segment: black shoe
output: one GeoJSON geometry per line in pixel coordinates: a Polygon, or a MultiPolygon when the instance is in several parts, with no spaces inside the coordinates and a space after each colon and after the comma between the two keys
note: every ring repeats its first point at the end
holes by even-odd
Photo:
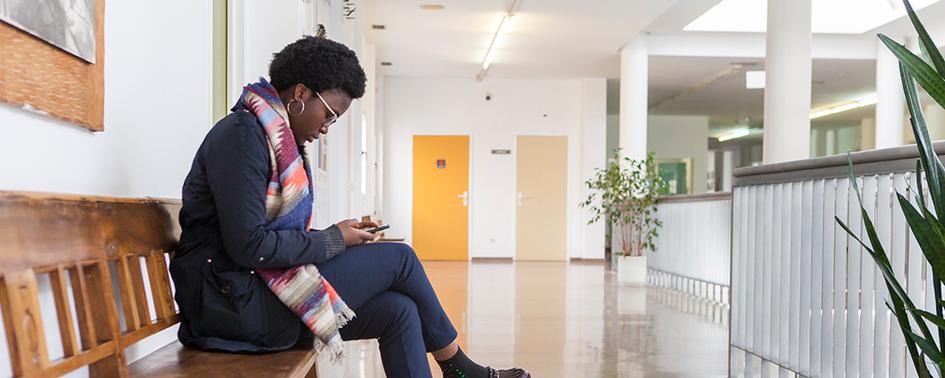
{"type": "Polygon", "coordinates": [[[490,372],[490,378],[531,378],[530,373],[522,369],[516,368],[500,370],[496,370],[491,368],[488,368],[490,372]]]}

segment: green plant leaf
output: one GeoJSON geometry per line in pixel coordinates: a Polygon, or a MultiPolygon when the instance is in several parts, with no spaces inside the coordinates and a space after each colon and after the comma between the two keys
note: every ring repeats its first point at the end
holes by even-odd
{"type": "Polygon", "coordinates": [[[882,34],[878,34],[881,40],[898,59],[907,72],[912,75],[934,100],[945,107],[945,80],[932,67],[901,44],[882,34]]]}
{"type": "Polygon", "coordinates": [[[945,277],[945,238],[942,233],[940,225],[936,224],[937,220],[923,217],[908,199],[897,193],[897,197],[901,208],[908,224],[922,250],[932,269],[939,277],[945,277]]]}
{"type": "Polygon", "coordinates": [[[919,309],[912,309],[911,311],[918,314],[925,319],[937,327],[941,329],[945,329],[945,319],[927,311],[919,309]]]}
{"type": "Polygon", "coordinates": [[[924,358],[919,352],[915,341],[909,336],[912,332],[910,323],[904,307],[902,299],[891,289],[889,283],[886,284],[892,305],[886,302],[886,305],[894,314],[900,329],[904,337],[904,341],[919,377],[926,378],[930,378],[931,376],[924,358]]]}
{"type": "Polygon", "coordinates": [[[923,52],[933,64],[939,75],[945,75],[945,61],[934,42],[933,42],[924,26],[919,19],[913,8],[908,0],[903,0],[908,16],[918,35],[921,48],[923,52]]]}
{"type": "MultiPolygon", "coordinates": [[[[920,163],[923,168],[935,209],[938,214],[945,214],[945,193],[943,193],[943,180],[945,180],[945,169],[935,153],[922,112],[915,85],[912,75],[900,63],[900,75],[910,116],[910,121],[919,151],[920,163]]],[[[916,180],[922,180],[920,175],[916,180]]]]}
{"type": "Polygon", "coordinates": [[[934,364],[941,375],[942,368],[945,368],[945,358],[936,347],[933,341],[927,338],[925,338],[914,333],[910,333],[910,336],[934,364]]]}
{"type": "MultiPolygon", "coordinates": [[[[889,261],[880,243],[875,243],[871,240],[872,247],[861,240],[839,217],[835,217],[836,222],[855,240],[861,244],[866,252],[871,256],[883,275],[889,289],[889,293],[894,293],[903,300],[904,308],[908,310],[916,309],[916,307],[907,294],[893,272],[889,261]],[[873,247],[876,248],[875,252],[873,247]]],[[[931,339],[931,332],[920,316],[916,314],[912,314],[923,336],[931,339]]],[[[868,218],[868,215],[864,215],[865,228],[873,228],[872,223],[868,218]]],[[[875,228],[873,232],[875,235],[875,228]]]]}
{"type": "Polygon", "coordinates": [[[922,183],[922,160],[916,160],[916,175],[917,189],[917,193],[916,197],[920,207],[924,209],[926,208],[922,183]]]}

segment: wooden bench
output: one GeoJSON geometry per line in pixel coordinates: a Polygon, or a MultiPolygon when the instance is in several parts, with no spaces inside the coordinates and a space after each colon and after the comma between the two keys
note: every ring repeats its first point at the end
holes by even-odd
{"type": "Polygon", "coordinates": [[[312,347],[297,348],[282,352],[256,355],[207,352],[183,347],[177,340],[129,365],[124,349],[178,323],[179,318],[172,295],[172,286],[166,265],[176,246],[179,234],[176,218],[180,207],[179,200],[130,199],[0,191],[0,306],[14,376],[59,376],[87,365],[91,377],[163,376],[168,377],[316,377],[316,353],[312,347]],[[62,359],[50,360],[44,330],[40,307],[38,279],[48,274],[63,352],[62,359]]]}

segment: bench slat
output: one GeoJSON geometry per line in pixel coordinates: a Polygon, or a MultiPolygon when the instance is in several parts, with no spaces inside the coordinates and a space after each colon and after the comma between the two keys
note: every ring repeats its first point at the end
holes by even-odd
{"type": "Polygon", "coordinates": [[[84,269],[82,264],[77,264],[74,269],[70,272],[70,278],[72,282],[73,296],[75,303],[80,337],[83,350],[88,350],[93,348],[98,345],[94,326],[92,320],[94,316],[92,310],[87,300],[89,291],[86,285],[84,277],[84,269]]]}
{"type": "MultiPolygon", "coordinates": [[[[116,300],[113,293],[113,288],[109,266],[106,260],[101,260],[84,270],[87,278],[86,284],[90,294],[88,304],[95,309],[104,309],[104,316],[99,315],[94,317],[93,322],[96,330],[97,340],[99,344],[117,340],[120,334],[116,300]]],[[[89,374],[93,377],[123,377],[127,375],[127,369],[123,347],[119,347],[116,353],[94,363],[89,366],[89,374]]]]}
{"type": "Polygon", "coordinates": [[[144,282],[141,269],[141,261],[140,257],[136,255],[130,256],[123,256],[123,258],[128,260],[128,264],[131,275],[131,285],[133,289],[133,296],[137,307],[138,321],[136,328],[150,324],[151,316],[145,291],[144,282]]]}
{"type": "Polygon", "coordinates": [[[117,261],[117,271],[119,275],[119,294],[121,298],[123,312],[126,326],[128,330],[136,330],[140,328],[140,323],[137,303],[140,299],[136,295],[136,293],[132,286],[133,277],[131,273],[132,267],[129,267],[128,256],[121,256],[117,261]]]}
{"type": "Polygon", "coordinates": [[[17,272],[9,272],[4,275],[0,298],[0,305],[4,314],[4,324],[8,337],[8,344],[10,349],[19,353],[13,353],[19,357],[12,360],[13,375],[25,375],[36,374],[49,365],[49,361],[45,342],[45,338],[38,301],[38,292],[36,278],[31,269],[17,272]]]}
{"type": "Polygon", "coordinates": [[[315,377],[314,369],[316,354],[312,347],[297,347],[282,352],[252,355],[202,351],[185,347],[178,342],[173,342],[129,365],[129,376],[144,377],[191,377],[210,378],[221,377],[248,378],[271,377],[315,377]]]}
{"type": "Polygon", "coordinates": [[[80,352],[80,348],[73,325],[73,318],[72,311],[69,305],[68,293],[67,289],[68,283],[64,268],[60,266],[50,273],[50,280],[55,302],[60,333],[63,348],[64,356],[69,357],[74,356],[80,352]]]}
{"type": "Polygon", "coordinates": [[[58,361],[49,368],[43,372],[45,376],[52,377],[56,377],[64,375],[76,369],[96,362],[104,359],[116,353],[117,348],[115,342],[108,342],[95,349],[87,351],[83,351],[72,357],[64,359],[63,361],[58,361]]]}
{"type": "Polygon", "coordinates": [[[146,260],[150,285],[152,293],[152,297],[156,313],[157,319],[163,320],[168,318],[176,313],[171,295],[171,290],[169,274],[163,252],[156,251],[146,256],[146,260]]]}

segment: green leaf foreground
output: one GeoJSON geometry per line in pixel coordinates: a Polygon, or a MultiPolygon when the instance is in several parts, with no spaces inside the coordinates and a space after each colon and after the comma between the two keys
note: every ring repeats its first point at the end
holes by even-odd
{"type": "Polygon", "coordinates": [[[933,273],[935,313],[917,308],[894,273],[889,258],[879,238],[872,220],[863,204],[853,167],[853,155],[848,155],[849,169],[848,175],[858,202],[868,243],[852,230],[839,217],[835,218],[837,223],[850,237],[858,242],[872,259],[883,275],[889,298],[886,305],[895,316],[916,371],[920,377],[932,377],[928,363],[935,367],[940,377],[945,369],[945,319],[942,315],[943,305],[941,286],[941,277],[945,277],[945,226],[934,214],[945,214],[945,168],[936,154],[922,113],[916,83],[923,88],[936,103],[945,108],[945,60],[908,1],[904,0],[906,11],[917,33],[924,58],[917,56],[901,44],[882,34],[878,36],[883,43],[899,60],[900,76],[910,118],[910,123],[916,142],[919,158],[916,165],[917,189],[913,194],[916,199],[912,203],[906,195],[897,192],[897,201],[905,219],[933,273]],[[932,335],[929,324],[935,327],[938,332],[937,342],[932,335]],[[926,202],[924,189],[928,190],[932,211],[926,202]]]}

